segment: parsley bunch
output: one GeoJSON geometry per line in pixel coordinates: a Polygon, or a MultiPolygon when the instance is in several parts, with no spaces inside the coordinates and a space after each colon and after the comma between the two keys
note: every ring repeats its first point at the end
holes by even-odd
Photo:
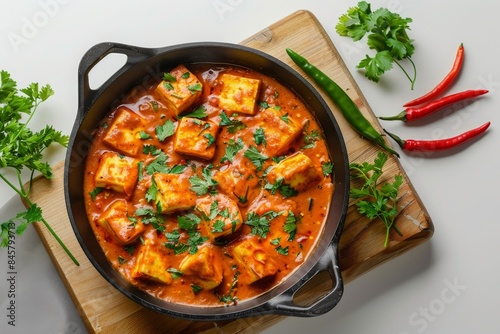
{"type": "Polygon", "coordinates": [[[37,132],[33,132],[28,126],[39,105],[55,93],[49,85],[41,87],[36,83],[31,83],[27,88],[17,89],[17,82],[13,80],[7,71],[0,71],[0,178],[21,197],[28,206],[27,210],[0,224],[0,246],[4,247],[8,246],[9,238],[15,233],[20,236],[31,223],[41,221],[75,263],[79,264],[54,231],[43,217],[41,208],[36,204],[30,201],[29,196],[34,176],[37,171],[48,180],[53,177],[52,167],[47,163],[43,161],[43,151],[53,143],[58,143],[63,146],[67,146],[69,138],[49,125],[37,132]],[[23,173],[26,169],[29,174],[29,182],[27,187],[24,186],[23,173]],[[8,177],[7,170],[14,170],[15,182],[8,177]]]}
{"type": "Polygon", "coordinates": [[[394,63],[399,66],[411,83],[411,89],[413,89],[416,78],[416,67],[411,58],[414,51],[413,40],[409,38],[407,31],[412,20],[411,18],[403,18],[398,14],[392,12],[385,8],[380,8],[372,12],[370,4],[365,1],[360,1],[357,6],[349,8],[346,14],[341,15],[335,29],[339,35],[350,37],[355,41],[360,41],[366,34],[368,47],[376,51],[376,53],[373,57],[366,55],[365,59],[361,60],[357,67],[365,70],[365,76],[370,80],[378,82],[383,74],[392,68],[394,63]],[[404,59],[408,59],[413,68],[413,77],[411,77],[399,62],[404,59]]]}
{"type": "Polygon", "coordinates": [[[372,220],[378,218],[383,222],[386,227],[386,235],[384,245],[385,248],[388,244],[390,228],[394,228],[400,236],[401,233],[394,224],[394,221],[399,212],[397,208],[397,200],[399,189],[402,183],[402,176],[397,174],[394,178],[394,182],[390,183],[388,182],[379,184],[379,179],[383,173],[383,166],[387,160],[387,156],[384,152],[380,151],[372,164],[367,162],[350,164],[351,179],[361,179],[362,185],[359,189],[351,185],[350,194],[352,199],[361,199],[355,203],[359,212],[372,220]]]}

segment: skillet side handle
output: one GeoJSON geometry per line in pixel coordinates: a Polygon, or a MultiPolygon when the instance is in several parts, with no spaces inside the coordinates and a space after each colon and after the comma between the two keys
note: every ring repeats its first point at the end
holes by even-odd
{"type": "Polygon", "coordinates": [[[104,42],[93,46],[85,53],[80,62],[78,70],[78,105],[81,107],[80,112],[86,113],[97,97],[101,92],[105,90],[114,79],[134,65],[150,57],[154,54],[154,50],[152,49],[138,47],[124,44],[108,42],[104,42]],[[126,63],[104,83],[96,90],[91,89],[89,83],[89,74],[93,67],[99,63],[103,58],[112,53],[123,54],[127,56],[126,63]]]}
{"type": "Polygon", "coordinates": [[[307,276],[288,291],[272,300],[268,302],[269,313],[288,316],[311,317],[321,315],[328,312],[336,306],[342,297],[344,288],[338,258],[338,245],[331,244],[307,276]],[[293,300],[295,293],[305,286],[316,274],[328,270],[331,280],[334,280],[334,285],[330,291],[315,302],[308,306],[304,306],[296,305],[293,300]]]}

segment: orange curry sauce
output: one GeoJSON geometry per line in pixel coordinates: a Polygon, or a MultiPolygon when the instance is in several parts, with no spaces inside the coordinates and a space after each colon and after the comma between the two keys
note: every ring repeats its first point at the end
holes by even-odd
{"type": "Polygon", "coordinates": [[[330,158],[319,127],[311,113],[296,95],[273,79],[253,70],[226,66],[188,65],[189,70],[181,65],[165,76],[164,82],[134,88],[103,120],[95,130],[93,143],[88,155],[84,183],[84,191],[87,214],[97,239],[112,266],[135,286],[159,298],[176,303],[209,306],[221,306],[239,302],[263,293],[280,283],[308,258],[321,234],[334,188],[330,158]]]}

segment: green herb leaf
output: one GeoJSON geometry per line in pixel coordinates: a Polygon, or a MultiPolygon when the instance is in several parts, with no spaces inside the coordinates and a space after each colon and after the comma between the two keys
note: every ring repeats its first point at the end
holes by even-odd
{"type": "Polygon", "coordinates": [[[280,177],[282,178],[278,178],[274,184],[268,183],[265,184],[263,188],[270,191],[273,195],[278,191],[279,191],[282,196],[286,198],[291,197],[298,195],[298,191],[293,188],[284,182],[284,178],[280,177]]]}
{"type": "Polygon", "coordinates": [[[404,73],[411,83],[412,90],[416,79],[416,68],[411,58],[414,52],[413,40],[409,38],[407,31],[410,30],[409,24],[413,20],[410,18],[402,18],[399,14],[392,12],[385,8],[380,8],[374,11],[371,10],[370,4],[365,1],[360,1],[357,6],[349,8],[346,13],[341,16],[335,28],[337,32],[340,36],[346,36],[352,38],[354,42],[362,40],[367,35],[367,45],[371,50],[375,50],[375,56],[367,56],[358,64],[358,68],[365,69],[365,76],[372,81],[378,82],[383,74],[393,67],[392,63],[396,63],[404,73]],[[411,77],[403,67],[398,62],[406,58],[411,64],[413,68],[413,76],[411,77]]]}
{"type": "Polygon", "coordinates": [[[167,273],[168,271],[171,275],[173,279],[181,278],[180,277],[184,274],[181,271],[175,268],[169,268],[168,270],[167,268],[167,273]]]}
{"type": "Polygon", "coordinates": [[[207,117],[206,108],[202,105],[201,105],[196,108],[190,113],[182,116],[183,117],[197,118],[200,119],[207,117]]]}
{"type": "Polygon", "coordinates": [[[147,174],[152,175],[156,172],[163,173],[168,173],[169,169],[166,163],[168,159],[168,157],[164,152],[160,152],[153,161],[149,163],[146,167],[146,170],[147,174]]]}
{"type": "Polygon", "coordinates": [[[256,129],[254,135],[254,140],[257,145],[262,145],[266,146],[266,140],[264,132],[264,128],[260,127],[256,129]]]}
{"type": "Polygon", "coordinates": [[[285,223],[283,227],[284,232],[288,233],[290,235],[289,236],[288,240],[291,241],[295,239],[295,237],[297,229],[297,225],[302,217],[303,216],[296,217],[294,213],[290,210],[286,219],[285,223]]]}
{"type": "Polygon", "coordinates": [[[238,137],[235,142],[235,140],[234,139],[230,139],[225,151],[225,155],[222,157],[220,162],[223,163],[227,161],[232,162],[237,153],[244,147],[244,144],[242,139],[238,137]]]}
{"type": "Polygon", "coordinates": [[[258,151],[255,147],[251,146],[245,151],[244,156],[245,157],[249,159],[257,168],[256,170],[259,171],[261,170],[265,161],[269,159],[269,157],[265,155],[258,151]]]}
{"type": "Polygon", "coordinates": [[[229,133],[233,134],[242,129],[246,128],[246,125],[242,122],[241,121],[229,118],[226,113],[222,111],[220,114],[221,122],[220,120],[219,126],[223,127],[227,127],[229,133]]]}
{"type": "Polygon", "coordinates": [[[282,213],[273,211],[269,211],[260,216],[255,212],[249,212],[247,215],[247,219],[243,223],[252,227],[251,232],[254,236],[255,235],[259,236],[265,239],[267,235],[270,231],[270,221],[278,216],[282,213]]]}
{"type": "Polygon", "coordinates": [[[177,81],[175,77],[176,76],[174,76],[170,73],[164,73],[163,77],[163,81],[164,80],[168,82],[175,82],[177,81]]]}
{"type": "Polygon", "coordinates": [[[379,185],[379,180],[383,173],[383,168],[387,160],[387,155],[380,150],[373,163],[366,162],[360,163],[350,163],[351,179],[355,180],[358,179],[362,181],[361,187],[357,188],[351,184],[350,197],[357,200],[356,205],[359,212],[372,220],[379,218],[386,227],[386,235],[384,245],[386,247],[389,240],[389,233],[392,228],[396,228],[397,233],[400,233],[394,224],[395,219],[399,212],[397,208],[397,199],[399,190],[403,180],[402,175],[396,175],[393,182],[385,182],[379,185]]]}
{"type": "Polygon", "coordinates": [[[213,192],[215,187],[219,183],[212,179],[212,172],[213,166],[208,164],[202,171],[202,179],[196,175],[192,176],[189,180],[191,184],[191,190],[195,192],[199,196],[207,194],[209,192],[213,192]]]}
{"type": "Polygon", "coordinates": [[[0,245],[4,246],[8,244],[12,232],[21,235],[29,224],[35,221],[42,222],[75,264],[79,264],[72,254],[43,217],[40,207],[30,201],[29,197],[30,189],[24,187],[23,175],[29,175],[29,185],[32,181],[36,171],[39,172],[42,176],[49,179],[53,177],[52,167],[47,163],[43,161],[43,152],[54,142],[66,147],[69,141],[69,136],[64,135],[48,124],[36,133],[29,128],[29,123],[36,112],[40,104],[48,99],[54,92],[50,85],[39,86],[38,83],[31,83],[27,88],[17,89],[17,82],[13,80],[7,71],[0,71],[0,178],[22,198],[27,204],[27,210],[6,222],[1,224],[0,239],[0,245]],[[11,169],[14,173],[16,181],[9,180],[9,173],[4,173],[4,169],[11,169]]]}
{"type": "Polygon", "coordinates": [[[327,177],[327,176],[332,174],[333,172],[333,163],[330,161],[329,161],[321,164],[322,172],[323,176],[327,177]]]}
{"type": "Polygon", "coordinates": [[[188,214],[180,216],[178,216],[178,227],[187,231],[195,231],[198,225],[201,221],[201,220],[198,216],[193,213],[188,213],[188,214]]]}
{"type": "Polygon", "coordinates": [[[139,207],[135,212],[135,216],[140,217],[142,218],[142,222],[147,225],[147,224],[151,224],[155,229],[161,232],[165,231],[165,221],[162,215],[149,206],[145,206],[143,207],[139,207]]]}
{"type": "Polygon", "coordinates": [[[158,140],[162,142],[163,141],[168,137],[172,136],[175,132],[175,126],[173,122],[169,119],[162,125],[157,126],[155,130],[158,140]]]}

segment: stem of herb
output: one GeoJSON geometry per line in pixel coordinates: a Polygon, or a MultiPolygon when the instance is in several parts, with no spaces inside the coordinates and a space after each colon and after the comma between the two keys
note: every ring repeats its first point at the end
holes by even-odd
{"type": "Polygon", "coordinates": [[[413,78],[413,80],[401,64],[396,60],[393,61],[399,66],[399,67],[403,72],[410,82],[411,84],[411,90],[413,90],[417,75],[416,65],[415,64],[410,57],[406,58],[409,60],[413,68],[413,74],[414,72],[413,78]]]}

